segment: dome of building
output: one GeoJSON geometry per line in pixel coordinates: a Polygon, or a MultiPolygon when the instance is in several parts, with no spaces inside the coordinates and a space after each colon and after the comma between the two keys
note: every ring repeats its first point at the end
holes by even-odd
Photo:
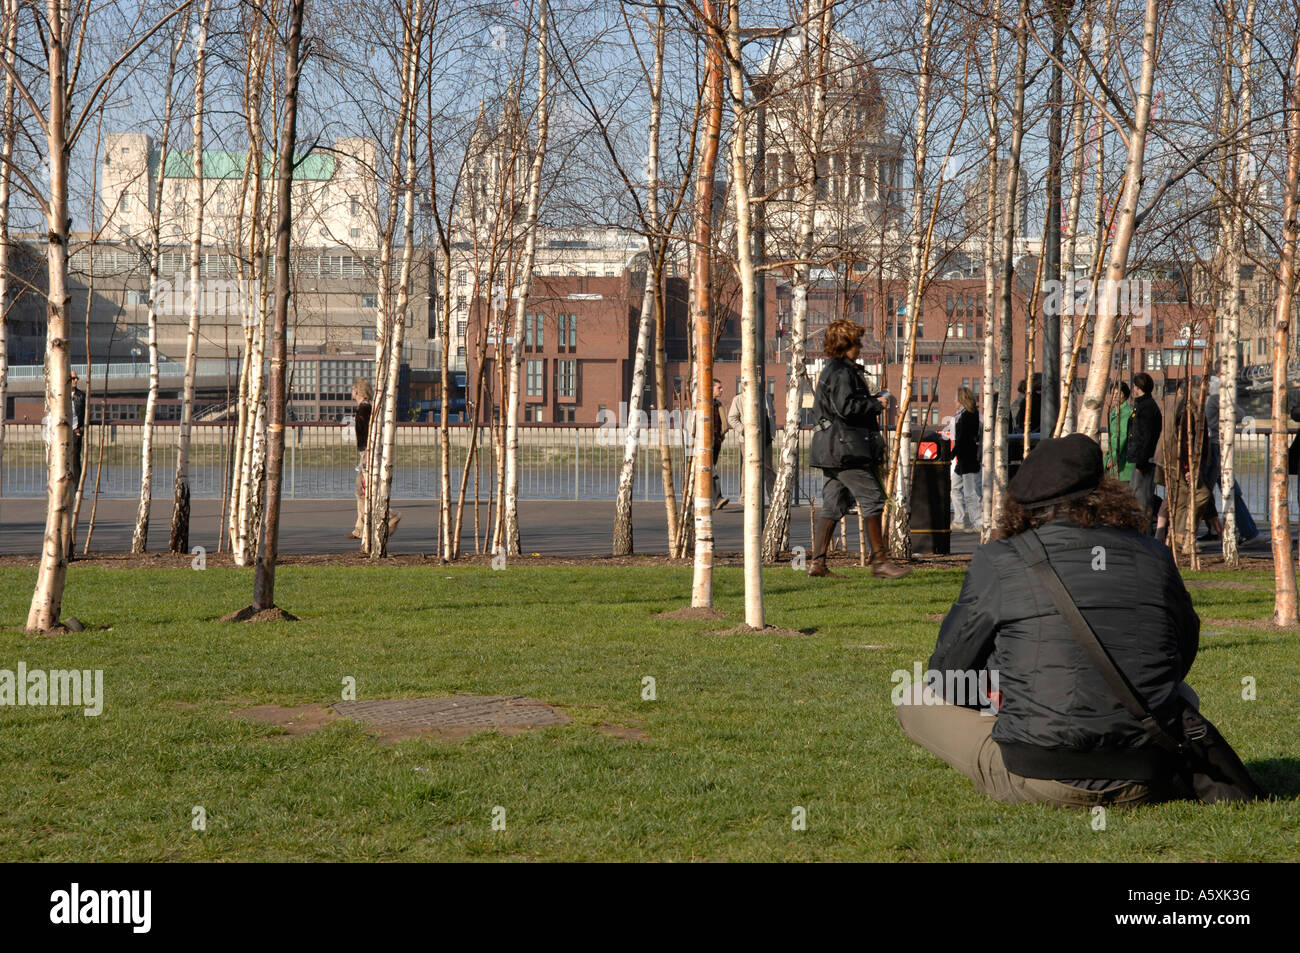
{"type": "MultiPolygon", "coordinates": [[[[885,105],[877,72],[871,62],[871,58],[864,48],[839,32],[832,32],[826,59],[828,112],[855,126],[859,133],[882,135],[884,130],[885,105]]],[[[773,108],[779,110],[783,99],[799,97],[799,92],[811,85],[816,52],[810,50],[814,62],[804,65],[805,45],[810,40],[802,30],[780,39],[764,59],[760,72],[772,83],[773,108]]]]}

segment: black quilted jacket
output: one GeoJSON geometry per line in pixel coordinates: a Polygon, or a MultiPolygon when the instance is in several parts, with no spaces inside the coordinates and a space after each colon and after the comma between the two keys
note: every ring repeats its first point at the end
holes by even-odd
{"type": "MultiPolygon", "coordinates": [[[[1167,776],[1168,767],[1160,750],[1148,741],[1138,721],[1124,710],[1009,541],[998,540],[977,548],[958,599],[943,622],[930,668],[937,670],[996,670],[1003,701],[992,731],[1008,769],[1024,777],[1063,779],[1106,778],[1150,780],[1167,776]]],[[[1155,712],[1172,701],[1177,684],[1185,678],[1198,649],[1199,621],[1169,550],[1153,539],[1130,530],[1109,527],[1085,529],[1059,519],[1037,529],[1053,568],[1121,671],[1155,712]]]]}

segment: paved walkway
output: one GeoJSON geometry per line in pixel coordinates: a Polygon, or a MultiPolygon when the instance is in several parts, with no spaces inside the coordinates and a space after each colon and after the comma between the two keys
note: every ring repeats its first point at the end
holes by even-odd
{"type": "MultiPolygon", "coordinates": [[[[521,539],[524,552],[551,556],[609,556],[612,549],[613,502],[523,501],[520,505],[521,539]]],[[[288,554],[324,554],[356,551],[358,543],[345,537],[354,523],[355,507],[351,500],[294,500],[283,503],[279,551],[288,554]]],[[[43,499],[8,499],[0,501],[0,555],[38,555],[44,527],[43,499]]],[[[436,552],[437,501],[397,501],[394,506],[402,515],[401,525],[389,544],[391,553],[436,552]]],[[[129,552],[137,504],[129,500],[101,500],[96,514],[92,553],[122,553],[129,552]]],[[[663,555],[668,550],[663,503],[639,502],[633,504],[634,545],[638,554],[663,555]]],[[[192,503],[191,545],[216,550],[219,509],[218,500],[197,500],[192,503]]],[[[740,552],[743,547],[743,511],[735,503],[714,516],[715,546],[721,552],[740,552]]],[[[155,500],[151,509],[150,551],[165,550],[170,526],[171,500],[155,500]]],[[[805,504],[792,513],[791,545],[810,547],[809,509],[805,504]]],[[[952,538],[952,553],[968,554],[974,550],[978,536],[956,532],[952,538]]],[[[1243,555],[1270,558],[1267,533],[1243,548],[1243,555]]],[[[473,552],[472,508],[467,510],[462,546],[467,553],[473,552]]],[[[89,505],[83,506],[78,534],[78,553],[89,522],[89,505]]],[[[857,548],[856,518],[849,517],[850,549],[857,548]]],[[[484,505],[480,519],[487,520],[488,510],[484,505]]],[[[1217,552],[1217,545],[1202,550],[1217,552]]]]}

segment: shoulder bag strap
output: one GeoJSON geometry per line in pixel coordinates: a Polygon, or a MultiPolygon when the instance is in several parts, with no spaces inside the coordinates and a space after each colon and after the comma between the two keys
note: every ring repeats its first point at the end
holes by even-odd
{"type": "Polygon", "coordinates": [[[1164,729],[1126,677],[1115,664],[1094,631],[1069,594],[1058,574],[1051,565],[1041,540],[1035,531],[1031,530],[1013,537],[1009,540],[1049,597],[1081,647],[1126,711],[1141,723],[1148,737],[1168,751],[1180,752],[1182,745],[1164,729]]]}

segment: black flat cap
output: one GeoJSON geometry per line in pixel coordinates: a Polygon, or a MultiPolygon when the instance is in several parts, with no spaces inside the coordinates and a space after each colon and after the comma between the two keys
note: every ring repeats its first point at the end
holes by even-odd
{"type": "Polygon", "coordinates": [[[1098,443],[1084,434],[1075,433],[1061,438],[1043,439],[1030,453],[1009,485],[1010,497],[1022,506],[1038,508],[1085,496],[1100,485],[1104,472],[1103,453],[1098,443]]]}

